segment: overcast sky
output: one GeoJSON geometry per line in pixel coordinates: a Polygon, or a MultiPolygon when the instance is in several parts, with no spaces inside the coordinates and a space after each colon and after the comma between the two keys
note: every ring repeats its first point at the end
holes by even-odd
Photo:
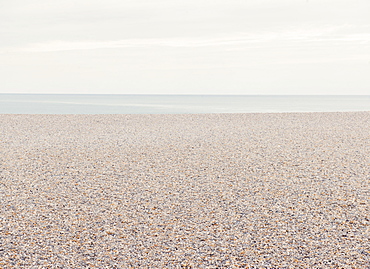
{"type": "Polygon", "coordinates": [[[370,94],[370,0],[364,0],[128,0],[0,0],[0,93],[105,93],[128,94],[137,93],[156,94],[370,94]]]}

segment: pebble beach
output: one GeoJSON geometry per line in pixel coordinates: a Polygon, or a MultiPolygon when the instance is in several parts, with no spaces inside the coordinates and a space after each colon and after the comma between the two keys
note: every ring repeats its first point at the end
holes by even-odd
{"type": "Polygon", "coordinates": [[[0,115],[0,268],[370,268],[370,112],[338,112],[331,113],[182,114],[172,115],[0,115]]]}

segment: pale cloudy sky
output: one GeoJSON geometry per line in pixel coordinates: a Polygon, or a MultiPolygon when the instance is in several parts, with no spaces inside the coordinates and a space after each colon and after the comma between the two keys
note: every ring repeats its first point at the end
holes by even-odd
{"type": "Polygon", "coordinates": [[[155,94],[370,94],[370,0],[364,0],[128,0],[0,0],[0,93],[105,93],[128,94],[136,93],[155,94]]]}

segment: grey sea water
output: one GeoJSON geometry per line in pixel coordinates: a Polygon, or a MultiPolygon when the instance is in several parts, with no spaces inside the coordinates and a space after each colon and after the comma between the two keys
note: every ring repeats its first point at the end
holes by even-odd
{"type": "Polygon", "coordinates": [[[0,114],[177,114],[200,113],[258,113],[281,112],[315,112],[360,111],[370,111],[370,96],[281,96],[223,95],[103,95],[81,94],[0,94],[0,114]]]}

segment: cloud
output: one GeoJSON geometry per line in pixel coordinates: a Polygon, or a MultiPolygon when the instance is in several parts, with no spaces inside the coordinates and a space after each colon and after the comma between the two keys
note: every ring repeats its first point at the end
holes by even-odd
{"type": "Polygon", "coordinates": [[[248,33],[236,33],[232,35],[207,37],[160,38],[152,38],[130,39],[99,41],[51,41],[40,43],[35,43],[27,45],[23,47],[3,49],[2,52],[50,52],[59,51],[82,50],[104,49],[127,48],[146,48],[161,47],[184,48],[195,48],[221,46],[225,47],[240,46],[242,47],[250,45],[254,46],[266,44],[289,43],[291,44],[313,42],[355,42],[359,44],[370,43],[370,34],[366,33],[340,33],[352,26],[345,25],[343,26],[329,26],[313,29],[291,29],[272,32],[248,33]]]}

